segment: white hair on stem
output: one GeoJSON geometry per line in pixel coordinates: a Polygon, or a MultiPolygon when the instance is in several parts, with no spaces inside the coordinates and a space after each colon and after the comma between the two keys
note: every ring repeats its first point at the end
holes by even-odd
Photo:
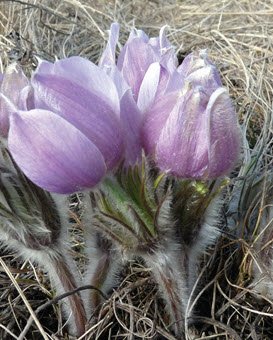
{"type": "MultiPolygon", "coordinates": [[[[84,284],[93,286],[100,290],[105,296],[117,284],[119,271],[123,262],[121,254],[109,239],[106,239],[104,235],[93,225],[93,210],[90,195],[86,194],[83,199],[84,205],[84,210],[83,219],[85,240],[86,242],[85,251],[88,261],[84,277],[84,284]]],[[[87,314],[88,319],[96,314],[102,302],[101,296],[97,290],[90,289],[82,292],[82,296],[87,314]]]]}

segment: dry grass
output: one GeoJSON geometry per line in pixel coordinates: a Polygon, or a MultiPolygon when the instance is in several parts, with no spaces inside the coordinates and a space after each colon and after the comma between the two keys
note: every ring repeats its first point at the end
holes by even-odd
{"type": "MultiPolygon", "coordinates": [[[[255,292],[257,272],[261,273],[261,281],[268,273],[268,266],[263,265],[263,257],[270,250],[272,237],[272,219],[264,223],[264,212],[272,202],[272,167],[273,161],[272,146],[273,42],[273,0],[224,0],[220,2],[211,0],[195,1],[136,0],[132,1],[67,0],[59,1],[14,0],[0,2],[0,48],[2,69],[12,61],[19,61],[27,72],[35,67],[37,57],[50,60],[72,55],[80,55],[97,62],[107,39],[106,31],[114,20],[121,24],[121,43],[125,40],[132,26],[136,26],[151,35],[156,35],[160,26],[169,24],[169,39],[177,46],[180,59],[193,50],[207,48],[221,72],[223,80],[235,102],[239,118],[251,149],[245,148],[243,165],[234,175],[227,198],[227,220],[225,232],[214,249],[204,256],[204,261],[199,280],[203,287],[197,297],[193,296],[189,309],[195,307],[195,315],[186,326],[188,339],[273,339],[273,301],[255,292]],[[238,210],[231,211],[233,200],[229,200],[233,189],[242,180],[245,185],[238,210]],[[256,165],[248,171],[244,171],[250,156],[256,165]],[[265,179],[260,186],[253,184],[260,176],[265,179]]],[[[157,293],[148,271],[140,263],[132,263],[122,275],[123,281],[110,298],[103,306],[98,320],[92,320],[86,335],[88,339],[175,339],[168,330],[162,302],[157,299],[157,293]]],[[[46,277],[30,264],[18,262],[12,255],[2,253],[0,269],[0,339],[17,339],[31,313],[53,296],[46,277]]],[[[59,307],[54,303],[35,317],[26,339],[57,339],[53,334],[65,335],[59,307]]],[[[78,231],[72,234],[75,251],[81,248],[81,237],[78,231]]]]}

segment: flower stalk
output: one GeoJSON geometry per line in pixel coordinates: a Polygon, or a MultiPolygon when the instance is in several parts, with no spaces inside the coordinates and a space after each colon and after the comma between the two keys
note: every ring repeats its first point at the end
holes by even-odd
{"type": "Polygon", "coordinates": [[[174,248],[174,244],[172,244],[167,249],[165,248],[156,251],[152,254],[143,254],[142,256],[150,270],[166,305],[166,311],[169,317],[169,326],[177,336],[182,337],[184,333],[184,318],[189,294],[187,282],[187,272],[185,266],[187,266],[187,261],[185,252],[180,247],[174,248]]]}
{"type": "MultiPolygon", "coordinates": [[[[107,270],[103,270],[109,265],[109,255],[114,249],[118,249],[121,258],[137,257],[143,259],[149,268],[162,296],[165,301],[171,327],[177,336],[182,337],[184,330],[184,318],[189,296],[195,283],[199,260],[202,253],[207,246],[213,243],[218,234],[217,227],[221,202],[218,197],[221,192],[222,186],[215,190],[216,186],[205,182],[178,181],[171,177],[163,175],[154,169],[144,157],[141,164],[126,170],[120,170],[115,178],[107,177],[93,196],[93,219],[92,226],[108,240],[108,247],[100,256],[101,262],[97,262],[102,274],[98,275],[98,269],[92,270],[91,281],[96,287],[103,287],[103,281],[111,282],[111,270],[107,273],[109,278],[104,277],[107,270]]],[[[97,251],[101,252],[101,248],[97,247],[97,251]]],[[[93,308],[97,304],[93,302],[93,308]]]]}
{"type": "MultiPolygon", "coordinates": [[[[83,280],[84,284],[96,287],[105,297],[112,289],[117,281],[117,275],[120,270],[121,264],[121,258],[118,252],[114,249],[112,239],[106,238],[94,222],[92,215],[89,209],[94,210],[94,199],[92,193],[85,195],[84,199],[85,209],[88,209],[83,215],[83,222],[85,229],[85,233],[86,247],[85,251],[88,262],[83,280]]],[[[82,293],[82,297],[85,307],[88,319],[97,315],[102,302],[102,295],[96,290],[92,289],[82,293]]]]}

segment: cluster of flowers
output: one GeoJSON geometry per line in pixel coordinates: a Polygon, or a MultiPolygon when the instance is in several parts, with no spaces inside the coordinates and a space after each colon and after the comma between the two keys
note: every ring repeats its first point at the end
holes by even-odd
{"type": "Polygon", "coordinates": [[[174,50],[161,28],[159,37],[149,39],[143,31],[137,30],[132,31],[116,62],[116,49],[119,33],[119,25],[112,24],[108,44],[101,58],[98,66],[81,57],[71,57],[51,63],[46,61],[39,61],[39,65],[30,81],[19,71],[15,69],[4,75],[1,88],[1,109],[0,130],[2,136],[8,136],[8,143],[11,154],[26,176],[39,186],[51,192],[70,193],[95,186],[109,171],[113,171],[122,160],[125,165],[132,165],[140,160],[142,147],[150,155],[161,170],[182,178],[215,178],[228,172],[237,160],[239,144],[239,133],[235,112],[227,91],[222,85],[218,71],[209,59],[205,50],[188,55],[179,67],[174,50]]]}
{"type": "MultiPolygon", "coordinates": [[[[196,260],[215,235],[213,229],[219,219],[211,202],[219,192],[204,182],[216,179],[229,172],[237,162],[240,146],[240,132],[232,102],[221,81],[219,73],[204,50],[189,54],[179,66],[175,51],[165,35],[165,27],[161,29],[158,37],[150,38],[141,30],[133,30],[116,60],[116,48],[119,36],[119,26],[114,22],[109,33],[109,39],[98,66],[81,57],[70,57],[52,63],[40,60],[37,69],[29,80],[17,66],[11,65],[0,79],[0,125],[1,167],[0,180],[5,188],[0,199],[1,227],[7,241],[16,249],[21,247],[21,253],[44,265],[60,293],[72,290],[79,286],[63,244],[64,232],[61,227],[67,223],[68,204],[59,197],[82,190],[87,209],[83,219],[86,225],[86,239],[90,246],[90,265],[84,281],[98,287],[105,293],[112,287],[113,278],[125,251],[132,257],[140,255],[150,267],[164,297],[176,335],[181,337],[189,293],[195,283],[196,260]],[[93,216],[88,213],[95,201],[96,203],[93,216]]],[[[78,293],[67,299],[75,319],[71,323],[77,335],[83,333],[88,311],[95,309],[101,300],[93,293],[86,304],[78,293]]]]}

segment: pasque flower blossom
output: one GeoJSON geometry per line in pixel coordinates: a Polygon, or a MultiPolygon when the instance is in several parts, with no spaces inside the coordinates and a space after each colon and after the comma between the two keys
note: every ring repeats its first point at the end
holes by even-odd
{"type": "Polygon", "coordinates": [[[123,140],[119,120],[120,109],[118,95],[113,81],[97,66],[85,59],[78,57],[71,57],[53,63],[42,61],[33,76],[31,83],[33,87],[35,109],[27,111],[16,111],[10,116],[9,147],[13,157],[24,173],[36,184],[49,191],[60,193],[70,193],[96,185],[108,171],[114,168],[120,160],[123,153],[123,140]]]}
{"type": "Polygon", "coordinates": [[[157,96],[161,95],[166,88],[177,88],[181,82],[181,77],[176,70],[178,62],[174,49],[165,35],[165,27],[162,27],[158,37],[149,38],[142,30],[133,29],[130,34],[116,61],[116,48],[119,37],[119,24],[113,23],[110,29],[108,42],[100,60],[99,65],[114,81],[119,94],[121,111],[121,121],[126,142],[125,153],[125,165],[132,165],[141,159],[141,142],[140,135],[143,113],[151,106],[157,96]]]}
{"type": "MultiPolygon", "coordinates": [[[[46,261],[45,265],[61,293],[75,289],[78,284],[69,265],[71,261],[63,244],[68,214],[66,197],[51,194],[39,188],[58,193],[67,194],[93,187],[102,182],[96,189],[96,194],[84,192],[82,201],[85,207],[82,220],[86,225],[86,239],[91,241],[89,254],[90,264],[84,282],[90,283],[104,293],[108,292],[124,257],[141,257],[150,267],[165,299],[170,321],[178,338],[182,337],[190,292],[196,280],[195,272],[200,254],[217,236],[216,227],[218,223],[220,200],[218,196],[222,186],[205,182],[177,180],[177,178],[208,179],[216,178],[228,172],[237,160],[240,142],[240,135],[235,112],[230,98],[221,81],[219,73],[204,51],[188,55],[180,66],[173,48],[165,35],[165,27],[161,29],[158,37],[150,38],[141,30],[133,30],[116,60],[116,48],[119,36],[119,26],[112,23],[107,45],[98,66],[81,57],[72,57],[59,60],[53,63],[40,60],[38,67],[29,81],[21,71],[6,73],[0,81],[0,134],[8,137],[8,151],[5,138],[1,138],[2,165],[3,203],[15,209],[2,210],[2,215],[12,212],[12,219],[8,216],[2,225],[7,242],[20,249],[25,258],[29,254],[40,263],[46,261]],[[10,227],[11,219],[15,226],[17,234],[10,227]],[[143,161],[140,167],[135,165],[138,161],[143,161]],[[169,174],[176,176],[169,182],[169,174]],[[146,154],[146,160],[142,155],[142,148],[146,154]],[[18,215],[17,207],[23,211],[18,215]],[[154,171],[157,166],[161,173],[154,171]],[[37,228],[37,215],[40,223],[37,228]],[[30,180],[24,177],[22,171],[30,180]]],[[[85,308],[79,295],[73,295],[66,300],[74,316],[72,322],[78,335],[84,333],[86,317],[98,307],[100,300],[97,293],[89,293],[85,308]]]]}
{"type": "Polygon", "coordinates": [[[164,96],[158,98],[145,114],[142,130],[142,140],[146,153],[152,156],[160,169],[182,178],[193,178],[202,179],[215,178],[228,172],[234,165],[238,157],[240,141],[240,134],[235,112],[230,98],[226,90],[222,85],[218,71],[208,58],[206,51],[202,51],[198,54],[192,53],[187,57],[177,71],[183,78],[183,83],[179,91],[165,91],[164,96]]]}
{"type": "MultiPolygon", "coordinates": [[[[240,134],[235,112],[230,98],[222,84],[218,70],[210,60],[205,50],[188,55],[179,67],[174,50],[165,35],[165,26],[160,31],[159,37],[149,38],[142,30],[134,30],[133,29],[116,62],[115,53],[120,27],[116,24],[112,24],[110,31],[108,43],[100,61],[100,65],[115,81],[118,88],[129,94],[130,90],[139,111],[130,109],[131,114],[127,115],[132,121],[130,135],[135,137],[132,144],[136,146],[140,141],[147,154],[152,156],[161,170],[169,172],[180,177],[191,178],[213,178],[225,174],[232,168],[238,157],[240,141],[240,134]]],[[[130,103],[134,103],[131,98],[130,103]]]]}
{"type": "Polygon", "coordinates": [[[237,160],[240,142],[240,134],[234,109],[228,94],[222,84],[218,70],[208,57],[206,51],[202,50],[198,53],[192,53],[177,67],[178,62],[173,48],[165,35],[165,27],[160,30],[159,37],[149,38],[142,30],[133,30],[116,60],[115,56],[120,27],[116,24],[112,24],[110,31],[108,43],[100,61],[100,66],[111,76],[119,90],[119,94],[125,104],[122,109],[128,111],[126,116],[130,123],[125,130],[131,137],[130,153],[135,150],[134,160],[139,157],[141,146],[143,146],[147,154],[152,156],[161,170],[169,172],[180,177],[191,178],[214,178],[228,172],[237,160]]]}
{"type": "Polygon", "coordinates": [[[238,157],[239,141],[239,131],[234,110],[227,92],[223,87],[217,69],[208,58],[205,51],[190,54],[179,67],[174,49],[165,35],[165,28],[161,29],[158,37],[150,38],[141,30],[133,30],[116,60],[116,47],[119,35],[119,24],[112,24],[107,45],[97,66],[82,57],[73,57],[60,60],[53,63],[41,61],[32,78],[30,87],[28,81],[24,80],[16,99],[10,99],[12,110],[5,110],[2,129],[6,133],[10,123],[9,140],[9,148],[15,160],[25,174],[36,184],[50,191],[61,193],[69,193],[95,186],[108,171],[112,171],[122,159],[125,165],[132,165],[141,159],[142,146],[148,156],[153,157],[160,169],[180,177],[193,178],[212,178],[220,176],[229,171],[238,157]],[[31,97],[34,101],[31,105],[27,104],[26,95],[31,92],[35,93],[31,97]]]}

